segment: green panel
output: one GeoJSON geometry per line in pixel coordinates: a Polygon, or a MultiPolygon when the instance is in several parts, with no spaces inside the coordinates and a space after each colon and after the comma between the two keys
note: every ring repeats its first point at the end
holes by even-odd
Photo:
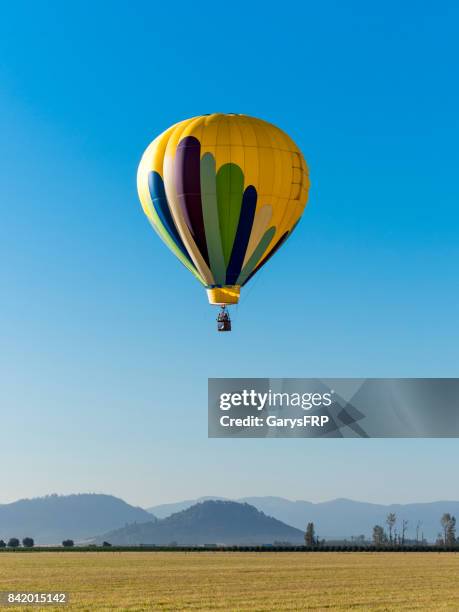
{"type": "Polygon", "coordinates": [[[243,284],[247,278],[252,272],[260,260],[275,234],[276,230],[276,227],[270,227],[265,233],[251,256],[242,270],[237,280],[236,284],[239,285],[243,285],[243,284]]]}
{"type": "Polygon", "coordinates": [[[238,225],[242,202],[244,182],[244,176],[240,167],[235,164],[229,163],[222,166],[217,173],[217,194],[220,230],[222,241],[223,251],[226,267],[230,258],[238,225]]]}
{"type": "Polygon", "coordinates": [[[224,257],[219,219],[219,210],[217,202],[216,170],[215,159],[211,153],[207,153],[201,158],[200,168],[201,196],[206,240],[209,257],[210,268],[216,284],[221,285],[225,285],[226,273],[226,266],[224,257]]]}

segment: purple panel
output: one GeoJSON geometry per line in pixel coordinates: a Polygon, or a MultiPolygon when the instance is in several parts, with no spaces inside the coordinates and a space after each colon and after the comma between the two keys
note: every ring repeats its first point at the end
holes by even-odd
{"type": "Polygon", "coordinates": [[[199,139],[189,136],[182,139],[179,144],[176,152],[174,173],[178,200],[182,210],[184,218],[192,236],[204,260],[209,266],[209,259],[205,234],[201,197],[200,174],[200,144],[199,139]]]}

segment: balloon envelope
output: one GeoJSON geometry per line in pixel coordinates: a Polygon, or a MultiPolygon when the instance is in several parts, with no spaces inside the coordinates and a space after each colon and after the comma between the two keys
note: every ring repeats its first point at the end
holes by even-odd
{"type": "Polygon", "coordinates": [[[137,181],[139,196],[145,213],[154,228],[169,248],[208,290],[210,303],[229,304],[238,302],[240,288],[263,266],[285,241],[294,229],[302,214],[308,198],[309,176],[305,160],[295,143],[279,128],[262,120],[244,115],[228,114],[210,114],[185,120],[171,127],[159,136],[148,146],[139,165],[137,181]]]}

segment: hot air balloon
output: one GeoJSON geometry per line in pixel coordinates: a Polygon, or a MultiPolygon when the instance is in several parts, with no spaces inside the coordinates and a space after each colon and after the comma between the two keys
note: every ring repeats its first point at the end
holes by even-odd
{"type": "Polygon", "coordinates": [[[209,302],[222,308],[217,320],[218,331],[229,331],[232,325],[226,306],[238,303],[241,289],[280,248],[295,228],[306,205],[310,183],[307,165],[299,149],[287,134],[272,124],[247,115],[215,113],[191,118],[177,123],[158,136],[145,150],[138,168],[137,183],[139,196],[143,210],[153,227],[168,247],[207,289],[209,302]]]}

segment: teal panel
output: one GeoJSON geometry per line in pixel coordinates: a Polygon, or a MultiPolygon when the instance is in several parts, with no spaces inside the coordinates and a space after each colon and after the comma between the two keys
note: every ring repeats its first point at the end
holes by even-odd
{"type": "Polygon", "coordinates": [[[219,218],[219,211],[217,197],[216,170],[215,159],[211,153],[207,153],[202,156],[200,167],[201,195],[205,233],[208,251],[210,268],[217,285],[224,285],[226,276],[226,266],[224,257],[219,218]]]}
{"type": "Polygon", "coordinates": [[[276,227],[270,227],[265,233],[251,256],[242,270],[236,282],[237,285],[242,285],[255,268],[263,255],[275,234],[276,230],[276,227]]]}

